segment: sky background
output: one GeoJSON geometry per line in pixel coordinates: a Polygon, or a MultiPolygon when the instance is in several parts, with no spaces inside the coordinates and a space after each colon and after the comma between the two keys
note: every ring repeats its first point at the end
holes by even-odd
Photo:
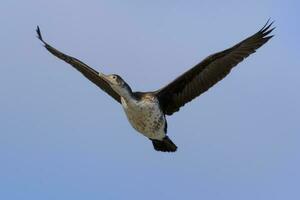
{"type": "Polygon", "coordinates": [[[31,0],[25,1],[1,1],[0,11],[1,37],[0,110],[0,199],[11,200],[28,199],[32,200],[129,199],[192,199],[265,200],[300,199],[300,120],[300,78],[299,1],[250,0],[246,1],[233,0],[227,1],[204,0],[200,1],[136,1],[99,0],[89,1],[66,0],[38,1],[31,0]],[[160,88],[210,54],[227,48],[258,31],[270,17],[276,21],[273,39],[233,70],[231,74],[209,91],[184,107],[181,111],[168,118],[169,125],[168,134],[179,148],[174,154],[155,152],[151,143],[131,128],[120,105],[70,67],[47,52],[36,38],[35,27],[39,24],[45,40],[62,51],[78,58],[103,73],[118,73],[132,86],[133,90],[148,91],[160,88]]]}

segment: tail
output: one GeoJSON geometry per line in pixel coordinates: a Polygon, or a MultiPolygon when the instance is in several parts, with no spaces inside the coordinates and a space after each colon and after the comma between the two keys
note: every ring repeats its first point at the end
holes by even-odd
{"type": "Polygon", "coordinates": [[[155,140],[151,139],[155,150],[157,151],[168,152],[175,152],[177,150],[177,146],[170,140],[168,136],[167,136],[162,139],[164,140],[155,140]]]}

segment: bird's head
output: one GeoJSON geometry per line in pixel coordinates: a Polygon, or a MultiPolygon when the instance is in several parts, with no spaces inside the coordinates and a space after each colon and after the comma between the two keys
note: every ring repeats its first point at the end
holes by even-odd
{"type": "Polygon", "coordinates": [[[132,91],[128,84],[118,75],[114,74],[106,75],[102,73],[99,73],[99,76],[106,82],[110,85],[113,90],[121,96],[123,97],[127,97],[131,96],[132,92],[132,91]]]}

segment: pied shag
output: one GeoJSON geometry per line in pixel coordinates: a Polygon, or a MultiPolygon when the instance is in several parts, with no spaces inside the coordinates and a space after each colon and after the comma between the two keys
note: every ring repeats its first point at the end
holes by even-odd
{"type": "Polygon", "coordinates": [[[70,64],[92,82],[121,104],[132,127],[152,141],[155,150],[166,152],[175,152],[178,148],[169,138],[166,134],[167,132],[167,126],[166,115],[171,115],[176,112],[187,103],[206,91],[227,75],[228,75],[232,68],[255,51],[274,36],[269,34],[273,31],[272,24],[268,21],[263,28],[251,36],[240,42],[232,47],[220,52],[211,55],[164,87],[158,90],[150,92],[133,92],[131,88],[120,76],[115,74],[107,75],[97,71],[75,58],[67,55],[54,48],[43,40],[39,27],[37,29],[38,38],[42,41],[46,49],[55,56],[70,64]]]}

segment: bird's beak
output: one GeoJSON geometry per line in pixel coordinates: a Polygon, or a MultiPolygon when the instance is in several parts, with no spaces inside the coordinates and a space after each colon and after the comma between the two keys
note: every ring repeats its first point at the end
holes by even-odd
{"type": "Polygon", "coordinates": [[[108,76],[100,72],[99,75],[103,80],[109,84],[110,84],[110,80],[109,80],[108,76]]]}

